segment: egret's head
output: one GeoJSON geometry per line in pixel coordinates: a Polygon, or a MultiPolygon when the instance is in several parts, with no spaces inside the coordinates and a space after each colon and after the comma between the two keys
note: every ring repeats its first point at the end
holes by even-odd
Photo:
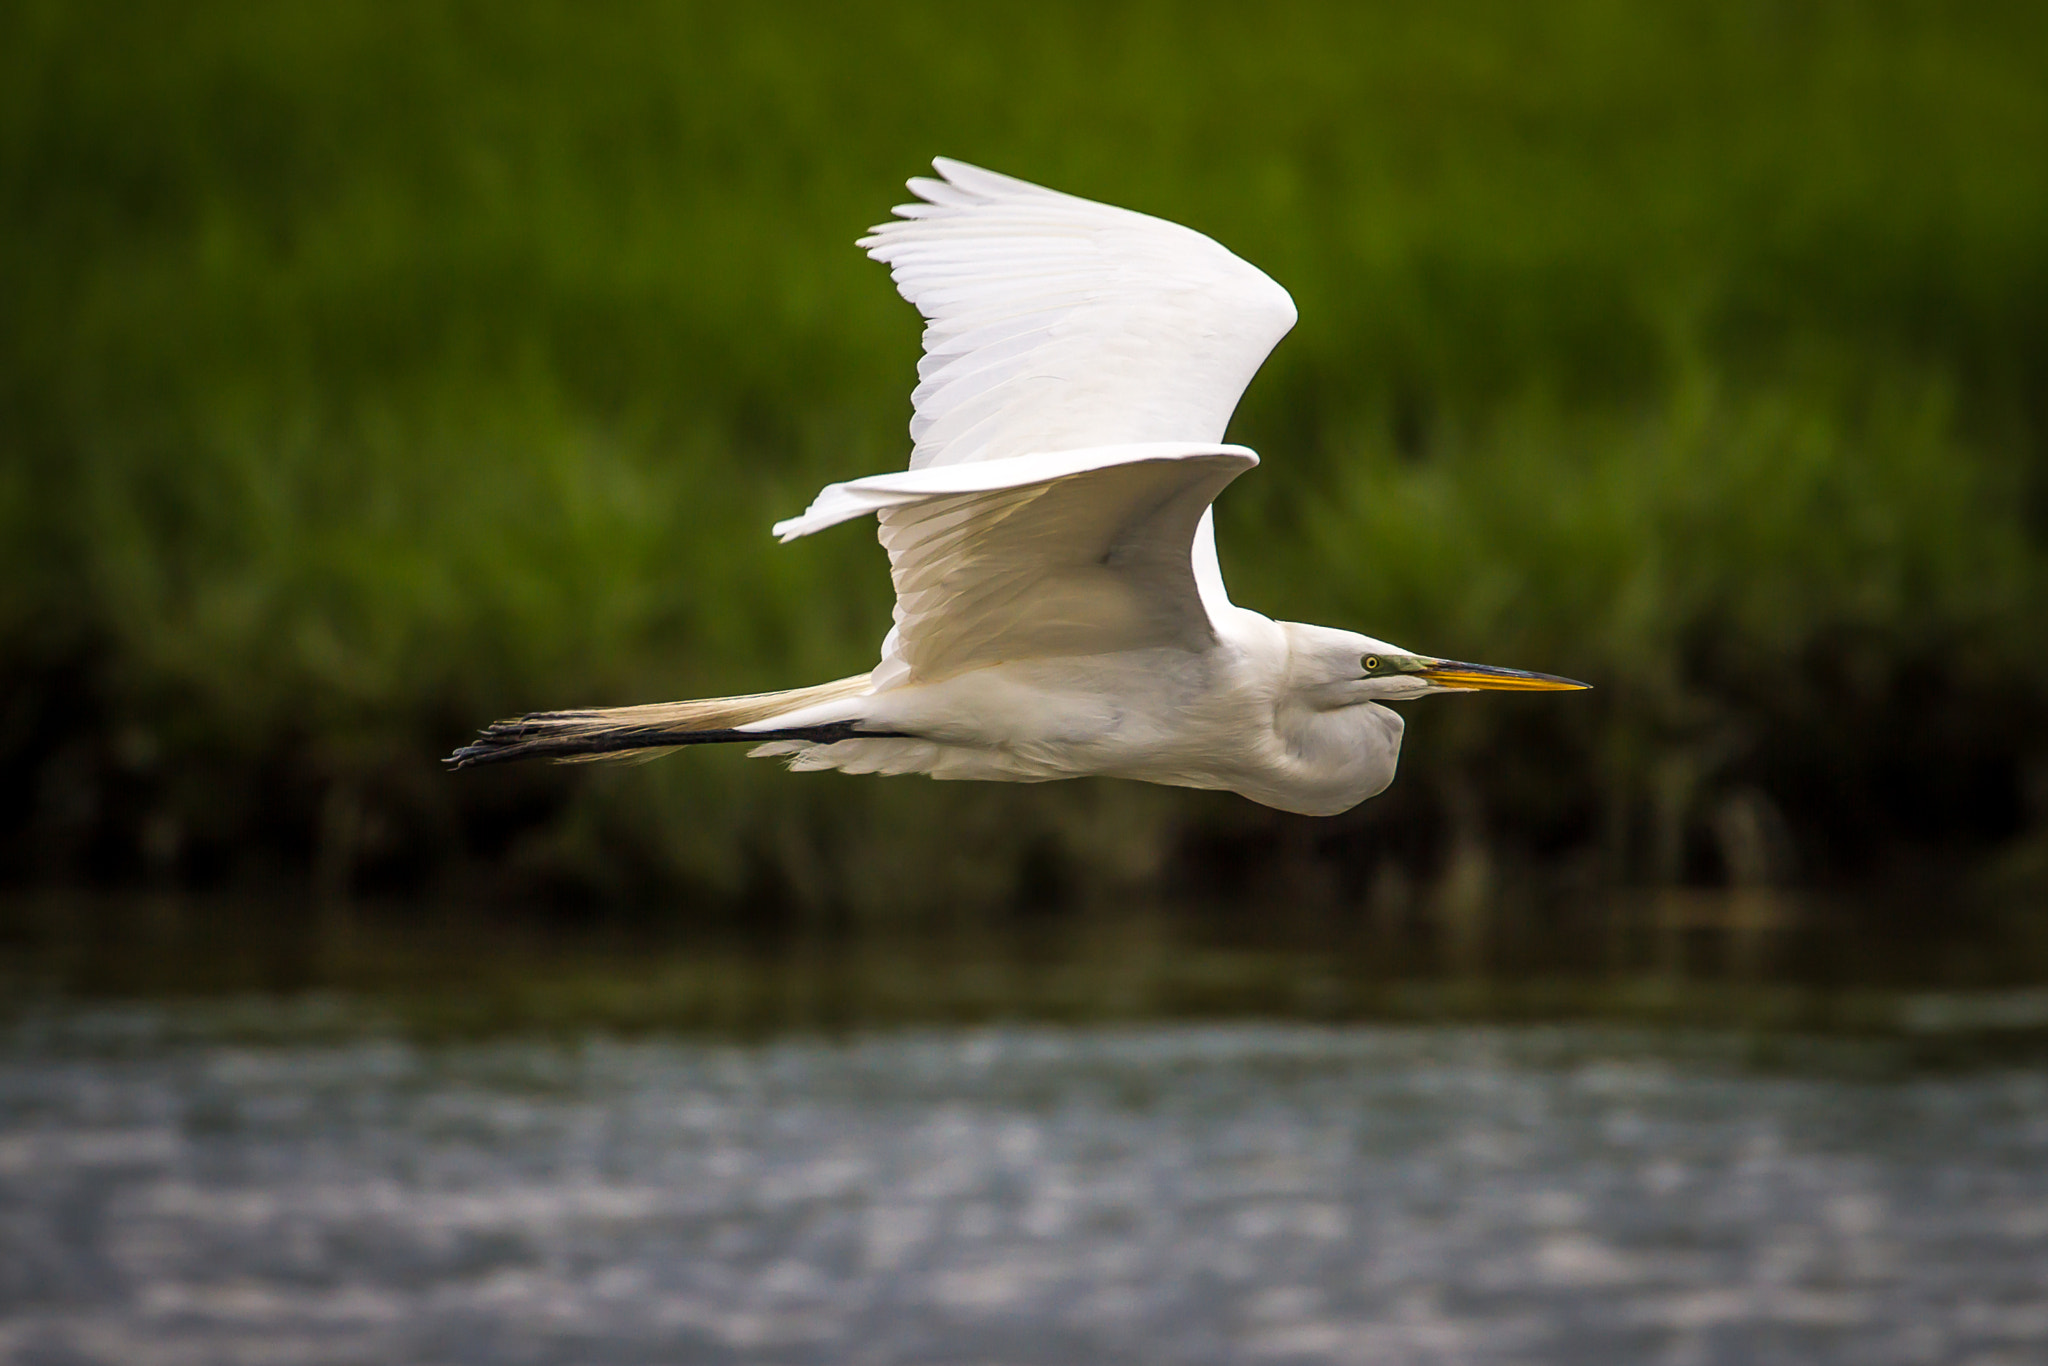
{"type": "Polygon", "coordinates": [[[1369,702],[1405,700],[1437,692],[1481,690],[1582,690],[1590,685],[1546,674],[1447,660],[1413,653],[1360,634],[1328,628],[1285,623],[1291,650],[1291,682],[1312,706],[1331,708],[1369,702]]]}

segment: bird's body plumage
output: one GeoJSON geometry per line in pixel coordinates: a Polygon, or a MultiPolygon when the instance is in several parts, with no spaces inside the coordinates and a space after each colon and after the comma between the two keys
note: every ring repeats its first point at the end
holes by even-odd
{"type": "Polygon", "coordinates": [[[1288,625],[1246,611],[1217,645],[1199,651],[1166,646],[995,663],[930,683],[914,683],[796,710],[761,726],[814,726],[844,719],[892,734],[887,738],[772,741],[753,752],[763,756],[787,756],[793,768],[1027,782],[1095,775],[1234,792],[1282,809],[1321,815],[1342,811],[1384,789],[1395,772],[1403,723],[1397,712],[1371,703],[1319,709],[1293,701],[1287,673],[1271,665],[1287,656],[1288,625]]]}
{"type": "Polygon", "coordinates": [[[457,764],[541,755],[588,757],[704,741],[760,738],[753,755],[785,758],[792,768],[1030,782],[1096,774],[1232,792],[1289,811],[1331,815],[1385,789],[1397,764],[1403,721],[1379,701],[1475,687],[1577,687],[1566,680],[1429,659],[1351,632],[1275,621],[1229,602],[1215,549],[1211,502],[1258,457],[1221,439],[1243,389],[1297,315],[1282,287],[1208,238],[1185,227],[941,159],[940,179],[909,182],[919,199],[861,241],[927,319],[908,470],[828,486],[804,513],[774,528],[784,541],[874,514],[896,591],[895,623],[870,674],[782,694],[530,716],[496,725],[454,757],[457,764]]]}

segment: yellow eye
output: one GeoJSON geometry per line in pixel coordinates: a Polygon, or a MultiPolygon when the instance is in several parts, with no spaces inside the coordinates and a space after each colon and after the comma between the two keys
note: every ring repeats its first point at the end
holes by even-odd
{"type": "Polygon", "coordinates": [[[1376,671],[1380,668],[1381,664],[1380,658],[1376,656],[1366,656],[1362,662],[1364,669],[1368,672],[1376,671]]]}

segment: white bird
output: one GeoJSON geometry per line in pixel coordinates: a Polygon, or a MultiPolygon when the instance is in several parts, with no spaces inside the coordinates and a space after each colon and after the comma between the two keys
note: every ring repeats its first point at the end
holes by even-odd
{"type": "Polygon", "coordinates": [[[1568,679],[1427,657],[1351,631],[1272,620],[1227,599],[1215,548],[1211,502],[1259,457],[1221,438],[1245,385],[1298,315],[1286,290],[1209,238],[1179,225],[940,158],[937,178],[908,182],[918,199],[860,242],[926,319],[908,470],[827,486],[804,513],[773,528],[783,542],[874,513],[895,586],[894,623],[873,671],[816,686],[749,696],[528,715],[494,724],[449,759],[455,767],[531,757],[586,759],[710,742],[755,742],[751,755],[783,757],[791,768],[1025,782],[1100,775],[1231,792],[1292,813],[1334,815],[1384,790],[1395,773],[1404,721],[1381,703],[1449,690],[1584,688],[1568,679]]]}

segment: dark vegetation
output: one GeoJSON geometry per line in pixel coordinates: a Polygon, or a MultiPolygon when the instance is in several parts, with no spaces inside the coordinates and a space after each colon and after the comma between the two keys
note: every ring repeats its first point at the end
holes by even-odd
{"type": "Polygon", "coordinates": [[[2048,868],[2048,11],[2034,4],[1034,5],[1028,7],[90,4],[25,1],[0,8],[0,876],[11,883],[418,894],[640,907],[646,915],[888,917],[936,906],[1025,916],[1142,893],[1274,905],[1444,907],[1626,887],[1795,885],[1881,891],[1884,905],[2038,912],[2048,868]],[[1272,614],[1356,627],[1416,649],[1588,678],[1590,696],[1446,698],[1413,706],[1404,774],[1386,796],[1331,822],[1290,819],[1227,797],[1098,783],[1019,788],[784,775],[732,753],[690,753],[638,769],[512,768],[446,775],[437,759],[493,718],[530,709],[751,691],[863,669],[888,621],[881,553],[856,529],[777,549],[765,531],[824,483],[901,463],[917,321],[849,243],[938,152],[1197,225],[1290,287],[1303,320],[1252,388],[1232,433],[1267,456],[1219,514],[1233,596],[1272,614]]]}

